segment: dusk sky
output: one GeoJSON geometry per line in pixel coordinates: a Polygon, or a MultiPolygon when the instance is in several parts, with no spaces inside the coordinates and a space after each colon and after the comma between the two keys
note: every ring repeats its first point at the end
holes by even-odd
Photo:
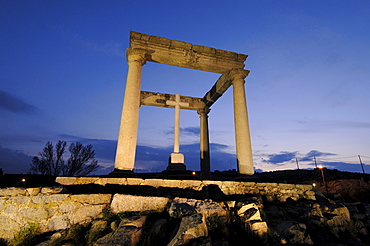
{"type": "MultiPolygon", "coordinates": [[[[42,150],[47,140],[55,143],[59,140],[93,145],[101,168],[96,174],[109,174],[113,169],[127,70],[125,51],[129,46],[129,31],[134,31],[249,55],[244,65],[250,72],[245,83],[255,170],[260,171],[296,169],[296,158],[301,168],[314,168],[313,156],[321,166],[346,171],[361,172],[358,155],[362,158],[366,173],[370,172],[370,0],[289,0],[270,1],[264,0],[246,1],[181,1],[153,0],[149,1],[37,0],[0,0],[0,167],[6,173],[27,173],[33,156],[42,150]]],[[[173,109],[141,106],[135,171],[163,171],[173,147],[173,109]]],[[[148,62],[144,66],[141,90],[201,97],[212,87],[221,74],[193,70],[148,62]]],[[[231,87],[212,107],[209,116],[212,170],[236,169],[232,93],[231,87]]],[[[180,150],[185,156],[187,169],[199,170],[199,118],[197,112],[181,110],[181,140],[180,150]]]]}

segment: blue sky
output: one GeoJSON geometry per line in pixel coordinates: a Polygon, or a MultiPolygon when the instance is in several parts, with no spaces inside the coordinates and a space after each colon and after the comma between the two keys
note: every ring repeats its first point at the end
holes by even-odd
{"type": "MultiPolygon", "coordinates": [[[[301,168],[312,168],[314,155],[319,163],[331,168],[360,172],[358,154],[366,165],[364,169],[370,172],[370,99],[370,1],[327,0],[235,1],[85,1],[1,0],[0,6],[0,167],[7,173],[27,173],[31,160],[44,146],[47,141],[63,140],[93,145],[102,168],[98,173],[105,174],[112,171],[127,70],[124,50],[129,47],[129,34],[130,30],[249,55],[245,68],[252,71],[246,80],[247,100],[255,168],[264,171],[295,169],[297,158],[301,168]]],[[[165,168],[168,157],[172,150],[173,109],[141,106],[136,167],[138,171],[160,171],[165,168]]],[[[202,97],[221,75],[158,64],[148,63],[143,68],[142,90],[202,97]]],[[[212,169],[225,170],[236,168],[232,99],[232,91],[228,90],[213,107],[209,116],[212,169]]],[[[199,170],[198,135],[199,118],[195,112],[182,110],[181,115],[181,148],[189,169],[199,170]]]]}

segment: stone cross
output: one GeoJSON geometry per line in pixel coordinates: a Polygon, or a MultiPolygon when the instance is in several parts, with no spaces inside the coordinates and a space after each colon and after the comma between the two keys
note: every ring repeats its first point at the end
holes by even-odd
{"type": "Polygon", "coordinates": [[[174,129],[174,153],[179,153],[180,139],[180,107],[188,107],[189,105],[189,103],[185,103],[180,101],[180,94],[176,94],[175,97],[175,101],[166,100],[166,104],[170,106],[174,106],[175,108],[174,129]]]}

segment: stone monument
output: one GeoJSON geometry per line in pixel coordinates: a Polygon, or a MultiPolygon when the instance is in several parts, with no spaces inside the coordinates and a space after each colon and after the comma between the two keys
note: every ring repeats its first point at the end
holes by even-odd
{"type": "Polygon", "coordinates": [[[180,109],[194,110],[200,115],[200,157],[201,177],[205,179],[210,178],[210,165],[208,119],[210,108],[232,84],[233,88],[234,114],[236,147],[237,162],[239,174],[254,174],[250,135],[244,83],[249,71],[244,69],[244,65],[247,55],[212,48],[189,43],[130,31],[130,47],[126,52],[128,67],[127,79],[118,139],[114,173],[130,173],[134,168],[137,138],[139,109],[141,105],[175,108],[174,145],[174,151],[171,155],[168,169],[186,169],[184,162],[184,157],[179,151],[179,119],[180,109]],[[142,66],[147,62],[152,62],[222,74],[212,88],[201,98],[141,91],[141,84],[142,66]]]}

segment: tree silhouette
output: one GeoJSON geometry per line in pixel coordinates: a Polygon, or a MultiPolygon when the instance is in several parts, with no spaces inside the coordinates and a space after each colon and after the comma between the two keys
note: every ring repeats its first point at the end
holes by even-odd
{"type": "Polygon", "coordinates": [[[94,159],[95,155],[95,152],[92,145],[83,146],[80,142],[72,143],[67,150],[71,153],[66,165],[63,157],[67,144],[65,141],[61,141],[59,140],[55,146],[55,148],[51,142],[47,142],[44,148],[38,155],[33,158],[30,170],[31,173],[46,175],[57,176],[61,173],[66,176],[73,176],[77,175],[84,176],[89,174],[99,168],[98,161],[94,159]],[[89,163],[90,159],[92,161],[89,163]]]}
{"type": "Polygon", "coordinates": [[[76,144],[72,143],[69,148],[70,156],[68,160],[67,165],[64,165],[63,171],[63,175],[68,176],[85,176],[90,173],[97,170],[99,168],[98,161],[92,158],[96,157],[95,156],[95,151],[91,149],[94,147],[90,144],[84,147],[81,143],[77,142],[76,144]],[[88,164],[86,163],[88,163],[91,158],[93,160],[88,164]]]}

